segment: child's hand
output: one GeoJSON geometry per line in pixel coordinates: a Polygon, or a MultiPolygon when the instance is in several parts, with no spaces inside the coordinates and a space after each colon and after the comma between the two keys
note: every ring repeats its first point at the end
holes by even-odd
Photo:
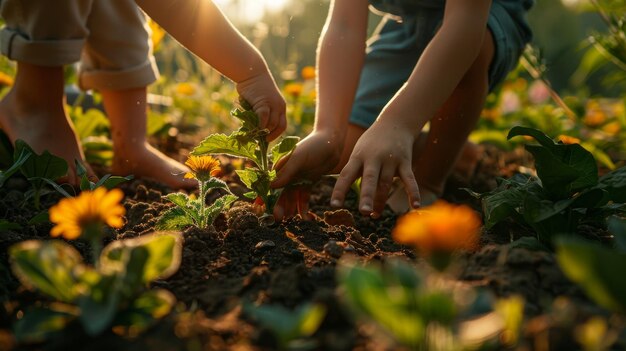
{"type": "Polygon", "coordinates": [[[330,173],[340,160],[342,145],[330,132],[314,131],[299,143],[291,155],[283,159],[276,164],[277,178],[272,184],[273,188],[285,188],[275,207],[274,214],[277,220],[299,214],[306,218],[308,211],[308,204],[310,192],[310,186],[287,187],[291,183],[301,180],[317,181],[322,176],[330,173]]]}
{"type": "Polygon", "coordinates": [[[335,207],[341,206],[351,185],[362,174],[361,190],[359,207],[361,214],[378,217],[383,211],[394,176],[398,175],[405,185],[412,207],[419,207],[420,199],[418,186],[412,168],[412,152],[415,139],[413,133],[405,128],[387,124],[377,121],[361,137],[356,144],[348,162],[341,172],[332,194],[331,205],[335,207]]]}
{"type": "Polygon", "coordinates": [[[280,93],[271,75],[267,72],[237,83],[237,90],[240,96],[244,98],[252,107],[253,111],[259,116],[260,124],[260,128],[267,128],[270,132],[266,139],[269,141],[276,139],[286,128],[286,104],[284,99],[280,93]]]}

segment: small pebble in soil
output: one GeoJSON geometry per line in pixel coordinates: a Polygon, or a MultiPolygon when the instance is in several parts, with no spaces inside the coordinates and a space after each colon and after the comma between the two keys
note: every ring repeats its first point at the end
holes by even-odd
{"type": "Polygon", "coordinates": [[[255,245],[255,246],[254,250],[257,252],[261,252],[269,250],[275,247],[276,245],[273,241],[269,240],[264,240],[259,242],[255,245]]]}
{"type": "Polygon", "coordinates": [[[332,211],[325,211],[323,220],[329,225],[338,225],[336,226],[343,225],[349,227],[356,228],[356,223],[354,218],[352,214],[347,210],[343,209],[332,211]]]}
{"type": "Polygon", "coordinates": [[[325,253],[331,257],[339,259],[343,254],[344,250],[344,248],[335,241],[334,240],[330,240],[329,242],[324,245],[323,250],[325,253]]]}

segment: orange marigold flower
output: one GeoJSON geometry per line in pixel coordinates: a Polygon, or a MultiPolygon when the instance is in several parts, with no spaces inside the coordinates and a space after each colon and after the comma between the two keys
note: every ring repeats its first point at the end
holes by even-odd
{"type": "Polygon", "coordinates": [[[284,88],[286,93],[294,97],[297,97],[301,95],[303,91],[303,85],[299,83],[289,83],[284,88]]]}
{"type": "Polygon", "coordinates": [[[620,132],[622,127],[620,122],[618,121],[613,121],[603,126],[602,129],[605,132],[610,135],[616,135],[620,132]]]}
{"type": "Polygon", "coordinates": [[[113,189],[109,191],[101,186],[93,191],[84,191],[77,197],[63,199],[56,205],[50,208],[49,213],[51,222],[56,224],[49,233],[54,237],[62,236],[69,240],[76,239],[85,233],[87,229],[99,228],[105,225],[116,228],[121,228],[124,224],[123,216],[125,215],[125,209],[120,202],[124,196],[123,192],[118,189],[113,189]]]}
{"type": "Polygon", "coordinates": [[[392,232],[393,239],[399,243],[413,246],[424,254],[452,252],[458,250],[471,250],[475,248],[478,240],[481,221],[476,212],[466,205],[455,205],[439,200],[432,205],[421,209],[409,212],[398,220],[392,232]]]}
{"type": "Polygon", "coordinates": [[[301,77],[305,80],[314,79],[316,76],[316,72],[315,67],[311,66],[305,66],[301,71],[301,77]]]}
{"type": "Polygon", "coordinates": [[[588,126],[591,127],[597,127],[605,123],[607,119],[607,117],[604,111],[600,108],[593,108],[595,109],[588,110],[584,118],[583,123],[588,126]]]}
{"type": "Polygon", "coordinates": [[[560,135],[558,138],[558,140],[562,142],[564,144],[580,144],[581,140],[578,138],[566,135],[560,135]]]}
{"type": "Polygon", "coordinates": [[[14,83],[14,78],[3,72],[0,72],[0,87],[8,86],[12,86],[14,83]]]}
{"type": "Polygon", "coordinates": [[[210,156],[197,156],[191,155],[185,163],[190,169],[190,172],[185,174],[185,178],[193,178],[199,181],[208,181],[212,177],[218,176],[221,172],[220,161],[210,156]]]}

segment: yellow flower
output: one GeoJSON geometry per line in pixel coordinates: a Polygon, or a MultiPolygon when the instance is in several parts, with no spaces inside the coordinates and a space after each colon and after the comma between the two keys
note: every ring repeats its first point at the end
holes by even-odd
{"type": "Polygon", "coordinates": [[[314,79],[316,76],[316,72],[315,67],[311,66],[305,66],[301,71],[301,77],[305,80],[314,79]]]}
{"type": "Polygon", "coordinates": [[[0,87],[8,86],[12,86],[14,83],[14,78],[3,72],[0,72],[0,87]]]}
{"type": "Polygon", "coordinates": [[[575,137],[570,136],[566,135],[560,135],[558,138],[558,140],[562,142],[564,144],[580,144],[581,140],[575,137]]]}
{"type": "Polygon", "coordinates": [[[478,240],[481,222],[476,212],[466,205],[454,205],[441,200],[425,208],[409,212],[398,220],[392,232],[393,239],[399,243],[411,245],[426,255],[433,253],[449,253],[462,249],[470,250],[475,248],[478,240]]]}
{"type": "Polygon", "coordinates": [[[303,88],[302,84],[298,83],[289,83],[284,88],[286,93],[291,96],[296,97],[300,96],[303,90],[303,88]]]}
{"type": "Polygon", "coordinates": [[[181,95],[190,96],[191,96],[195,95],[196,91],[196,86],[190,83],[184,82],[183,83],[179,83],[176,87],[176,92],[181,95]]]}
{"type": "Polygon", "coordinates": [[[159,45],[165,36],[166,32],[163,28],[158,25],[157,23],[150,19],[148,19],[148,24],[151,31],[151,39],[152,43],[153,51],[158,51],[159,47],[159,45]]]}
{"type": "Polygon", "coordinates": [[[602,127],[602,130],[608,134],[613,135],[617,135],[621,130],[621,125],[619,121],[614,121],[607,124],[602,127]]]}
{"type": "Polygon", "coordinates": [[[501,113],[499,108],[495,107],[496,108],[488,108],[483,110],[482,113],[482,117],[487,120],[494,122],[499,118],[501,113]]]}
{"type": "Polygon", "coordinates": [[[120,203],[124,195],[122,191],[118,189],[113,189],[109,191],[101,187],[91,191],[84,191],[77,197],[63,199],[56,205],[50,208],[49,213],[51,222],[56,224],[49,233],[54,237],[62,236],[68,240],[72,240],[77,238],[84,234],[87,229],[98,228],[104,225],[116,228],[122,227],[124,223],[123,217],[125,213],[125,209],[120,203]]]}
{"type": "Polygon", "coordinates": [[[185,163],[190,169],[190,172],[186,173],[185,178],[194,178],[200,181],[208,181],[212,177],[219,175],[221,171],[219,160],[216,159],[210,156],[197,156],[191,155],[185,163]]]}

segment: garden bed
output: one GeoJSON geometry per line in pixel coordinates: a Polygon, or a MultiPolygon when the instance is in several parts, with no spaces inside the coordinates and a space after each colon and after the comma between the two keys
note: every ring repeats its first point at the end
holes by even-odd
{"type": "MultiPolygon", "coordinates": [[[[51,224],[25,225],[21,231],[4,231],[0,236],[0,299],[0,349],[114,350],[131,349],[154,350],[273,350],[278,348],[274,335],[245,312],[244,304],[279,305],[291,309],[313,302],[324,304],[327,312],[321,325],[312,337],[312,350],[365,350],[396,349],[390,338],[370,323],[354,317],[337,288],[336,267],[338,261],[350,258],[366,262],[385,262],[392,258],[401,258],[426,266],[410,248],[396,244],[390,237],[397,217],[387,210],[378,221],[362,217],[355,209],[354,197],[345,202],[348,210],[331,210],[328,206],[333,180],[324,180],[315,187],[311,201],[312,221],[296,218],[269,225],[261,224],[249,203],[239,202],[216,219],[214,228],[203,230],[191,227],[181,233],[184,239],[182,261],[178,272],[166,280],[158,280],[152,285],[172,291],[178,302],[175,312],[141,335],[123,338],[110,331],[98,337],[89,337],[76,323],[44,344],[16,347],[10,330],[27,306],[46,298],[21,287],[8,270],[7,247],[27,239],[48,239],[51,224]]],[[[484,288],[496,297],[521,296],[524,300],[525,324],[519,349],[536,349],[543,342],[553,350],[573,349],[574,326],[592,315],[609,315],[587,299],[581,290],[564,276],[557,264],[553,253],[524,247],[510,247],[509,242],[529,234],[528,230],[512,222],[500,224],[483,233],[479,249],[463,257],[451,279],[460,285],[484,288]]],[[[161,197],[169,190],[151,181],[137,180],[122,185],[127,223],[107,240],[131,238],[152,232],[159,215],[173,205],[161,197]]],[[[469,184],[450,179],[444,197],[448,201],[466,203],[479,210],[479,202],[458,188],[468,187],[480,193],[494,188],[497,176],[509,176],[532,165],[527,153],[521,149],[506,153],[486,146],[485,155],[469,184]]],[[[35,214],[18,205],[28,187],[25,180],[14,178],[1,191],[0,212],[15,222],[24,223],[35,214]]],[[[236,188],[236,176],[231,167],[224,167],[227,172],[224,178],[236,188]]],[[[73,243],[85,257],[89,256],[89,247],[78,241],[73,243]]],[[[604,236],[599,229],[581,228],[585,235],[604,236]]],[[[53,204],[61,197],[47,196],[44,206],[53,204]]]]}

